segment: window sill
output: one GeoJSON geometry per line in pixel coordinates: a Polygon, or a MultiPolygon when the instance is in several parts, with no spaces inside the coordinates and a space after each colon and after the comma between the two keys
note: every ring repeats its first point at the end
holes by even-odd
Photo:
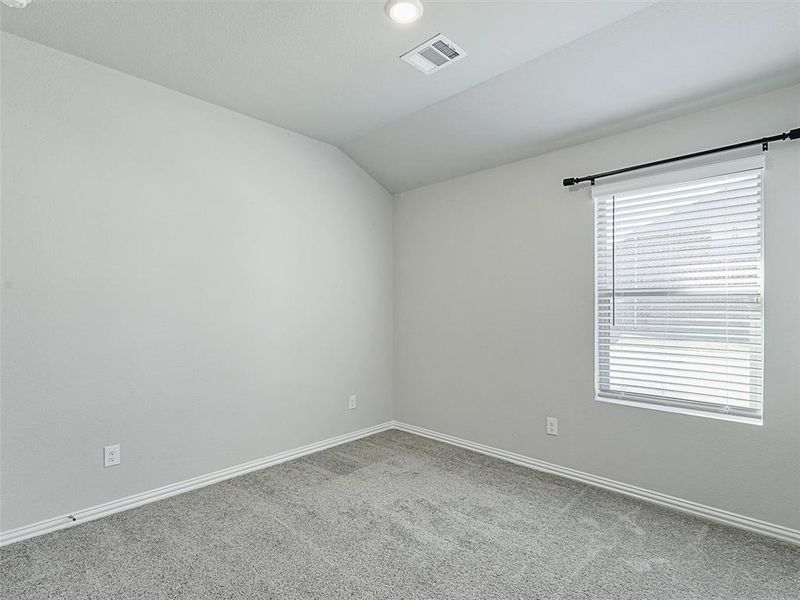
{"type": "Polygon", "coordinates": [[[633,407],[637,408],[654,410],[664,412],[676,413],[686,415],[747,424],[760,426],[763,425],[763,417],[751,417],[721,413],[717,413],[691,409],[682,407],[677,407],[652,403],[608,398],[595,395],[595,400],[599,402],[633,407]]]}

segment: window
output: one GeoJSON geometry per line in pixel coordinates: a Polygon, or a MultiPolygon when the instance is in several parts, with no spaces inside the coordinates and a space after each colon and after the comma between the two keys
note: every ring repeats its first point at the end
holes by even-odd
{"type": "Polygon", "coordinates": [[[596,274],[596,397],[600,400],[760,423],[762,414],[763,360],[763,302],[762,239],[763,157],[758,160],[734,161],[616,186],[597,187],[593,192],[596,227],[595,262],[596,274]]]}

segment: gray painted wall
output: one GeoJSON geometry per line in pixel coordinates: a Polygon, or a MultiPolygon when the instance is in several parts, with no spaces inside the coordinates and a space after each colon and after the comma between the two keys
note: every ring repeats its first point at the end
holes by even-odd
{"type": "Polygon", "coordinates": [[[766,413],[761,427],[596,403],[592,399],[593,364],[592,211],[588,193],[562,189],[560,178],[782,130],[800,123],[800,88],[795,88],[402,194],[395,201],[393,233],[391,197],[336,148],[2,33],[2,466],[0,528],[6,530],[378,423],[392,418],[792,527],[800,522],[800,145],[774,145],[768,156],[766,215],[766,413]],[[122,466],[102,469],[101,446],[122,443],[122,466]],[[559,417],[560,437],[543,434],[546,415],[559,417]],[[345,410],[349,393],[359,393],[359,409],[345,410]]]}
{"type": "Polygon", "coordinates": [[[765,425],[757,426],[593,402],[593,210],[588,190],[569,191],[561,186],[561,179],[774,133],[800,126],[800,91],[797,87],[437,184],[398,196],[395,205],[395,417],[402,421],[790,527],[800,528],[800,144],[774,144],[767,156],[765,215],[765,425]],[[559,417],[559,438],[545,435],[545,416],[559,417]]]}
{"type": "Polygon", "coordinates": [[[392,417],[392,211],[390,195],[336,148],[15,37],[2,34],[2,530],[6,530],[379,423],[392,417]],[[102,446],[122,443],[122,465],[102,468],[102,446]],[[346,410],[348,394],[358,393],[359,409],[346,410]]]}

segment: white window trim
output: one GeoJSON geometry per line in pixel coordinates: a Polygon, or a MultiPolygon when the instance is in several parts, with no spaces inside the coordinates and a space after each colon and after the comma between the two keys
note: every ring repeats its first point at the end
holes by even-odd
{"type": "Polygon", "coordinates": [[[595,400],[602,403],[611,404],[678,414],[690,416],[702,417],[719,420],[761,426],[763,425],[763,418],[750,417],[727,413],[706,411],[664,404],[650,403],[637,401],[603,397],[595,394],[595,400]]]}
{"type": "MultiPolygon", "coordinates": [[[[761,222],[762,228],[761,251],[761,282],[762,328],[761,353],[762,359],[762,399],[766,398],[764,375],[766,364],[765,348],[766,312],[764,273],[764,234],[766,195],[766,158],[763,153],[759,155],[681,169],[674,169],[648,176],[631,178],[610,183],[592,186],[591,190],[592,197],[612,194],[620,194],[644,188],[675,184],[690,180],[711,177],[760,168],[764,170],[762,181],[762,203],[761,222]]],[[[594,271],[594,367],[595,387],[594,398],[597,402],[672,413],[761,426],[764,424],[764,404],[758,417],[695,409],[685,406],[606,397],[599,394],[597,389],[598,323],[598,292],[597,269],[595,264],[594,271]]],[[[597,257],[597,229],[595,225],[593,251],[597,257]]]]}

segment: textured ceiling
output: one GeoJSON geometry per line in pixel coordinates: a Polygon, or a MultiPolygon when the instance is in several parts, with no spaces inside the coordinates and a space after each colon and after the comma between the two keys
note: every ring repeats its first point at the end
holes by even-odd
{"type": "Polygon", "coordinates": [[[34,0],[24,11],[2,7],[0,26],[3,30],[246,114],[338,145],[390,190],[399,191],[517,159],[649,121],[705,104],[800,81],[800,4],[793,2],[499,2],[426,2],[422,20],[409,26],[394,25],[383,15],[383,1],[246,1],[34,0]],[[398,59],[400,54],[441,31],[470,54],[443,71],[426,77],[398,59]]]}

